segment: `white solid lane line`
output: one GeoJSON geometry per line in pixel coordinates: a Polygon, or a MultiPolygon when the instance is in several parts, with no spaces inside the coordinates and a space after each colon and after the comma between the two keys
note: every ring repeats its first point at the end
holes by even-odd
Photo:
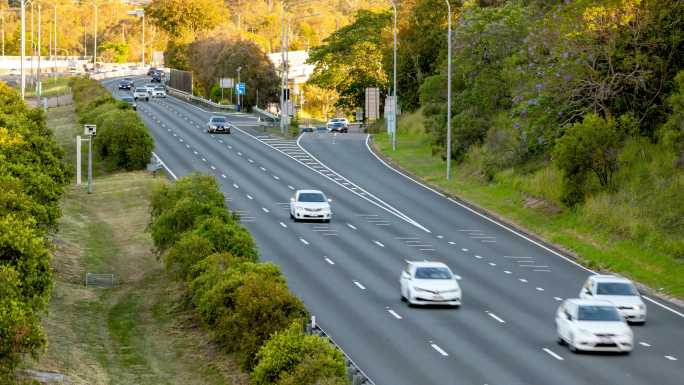
{"type": "Polygon", "coordinates": [[[488,311],[486,311],[487,314],[494,319],[500,323],[505,323],[505,321],[504,320],[493,313],[488,311]]]}
{"type": "Polygon", "coordinates": [[[388,313],[389,313],[397,319],[401,320],[403,317],[397,313],[393,310],[391,309],[387,309],[388,313]]]}
{"type": "Polygon", "coordinates": [[[556,359],[562,361],[565,359],[554,352],[547,348],[543,348],[542,350],[556,359]]]}
{"type": "Polygon", "coordinates": [[[443,356],[448,356],[448,353],[445,351],[440,347],[437,344],[431,343],[431,347],[443,356]]]}
{"type": "Polygon", "coordinates": [[[356,286],[362,290],[366,290],[366,287],[364,286],[359,282],[355,280],[353,282],[356,286]]]}
{"type": "Polygon", "coordinates": [[[280,224],[283,228],[287,228],[288,227],[285,223],[281,222],[279,222],[280,224]]]}
{"type": "Polygon", "coordinates": [[[374,243],[379,246],[384,248],[385,247],[384,244],[376,240],[373,240],[374,243]]]}
{"type": "Polygon", "coordinates": [[[327,263],[331,265],[335,265],[335,262],[331,260],[331,259],[326,256],[324,258],[327,263]]]}
{"type": "Polygon", "coordinates": [[[676,357],[668,355],[666,355],[665,358],[671,361],[677,361],[678,359],[676,357]]]}
{"type": "Polygon", "coordinates": [[[302,238],[300,238],[300,240],[303,244],[308,245],[309,245],[309,242],[302,238]]]}

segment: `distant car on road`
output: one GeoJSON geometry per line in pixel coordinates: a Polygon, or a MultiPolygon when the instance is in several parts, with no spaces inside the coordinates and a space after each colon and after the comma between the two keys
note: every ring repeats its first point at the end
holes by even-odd
{"type": "Polygon", "coordinates": [[[440,262],[418,261],[409,261],[401,273],[399,280],[402,300],[408,302],[409,306],[420,305],[445,305],[459,307],[462,302],[462,294],[460,286],[457,281],[458,277],[454,275],[446,264],[440,262]]]}
{"type": "Polygon", "coordinates": [[[224,116],[212,116],[207,124],[207,132],[212,133],[225,133],[230,134],[231,130],[227,120],[224,116]]]}
{"type": "Polygon", "coordinates": [[[614,304],[607,301],[592,299],[566,299],[558,308],[555,319],[559,345],[567,344],[572,352],[585,351],[606,351],[619,352],[627,354],[633,350],[633,332],[614,304]]]}
{"type": "Polygon", "coordinates": [[[151,82],[154,82],[161,83],[162,79],[161,75],[158,73],[156,73],[152,75],[151,82]]]}
{"type": "Polygon", "coordinates": [[[642,324],[646,323],[647,312],[647,308],[635,286],[629,279],[612,275],[593,275],[588,277],[578,296],[583,299],[593,299],[604,300],[613,303],[628,322],[642,324]]]}
{"type": "Polygon", "coordinates": [[[291,199],[290,204],[290,217],[296,222],[300,220],[321,220],[326,223],[331,221],[332,213],[330,205],[331,200],[326,198],[325,194],[318,190],[297,190],[291,199]]]}
{"type": "Polygon", "coordinates": [[[121,100],[129,104],[133,110],[137,110],[137,105],[136,101],[133,97],[127,96],[125,96],[121,98],[121,100]]]}
{"type": "Polygon", "coordinates": [[[132,82],[125,79],[124,79],[120,81],[118,87],[121,90],[129,90],[133,87],[133,83],[132,82]]]}
{"type": "Polygon", "coordinates": [[[315,132],[319,134],[323,134],[328,132],[328,129],[324,126],[318,126],[317,128],[316,126],[315,132]]]}
{"type": "Polygon", "coordinates": [[[152,97],[160,97],[164,98],[167,96],[165,88],[161,86],[158,86],[154,88],[152,92],[152,97]]]}
{"type": "Polygon", "coordinates": [[[345,118],[334,118],[329,121],[328,122],[326,126],[329,132],[347,132],[348,130],[349,121],[345,118]]]}
{"type": "Polygon", "coordinates": [[[155,67],[151,67],[148,69],[147,76],[152,76],[157,72],[157,68],[155,67]]]}
{"type": "Polygon", "coordinates": [[[147,101],[149,101],[149,94],[147,88],[143,87],[136,87],[133,92],[133,96],[134,100],[143,99],[147,101]]]}
{"type": "Polygon", "coordinates": [[[300,131],[303,133],[313,133],[314,131],[312,127],[305,127],[300,131]]]}

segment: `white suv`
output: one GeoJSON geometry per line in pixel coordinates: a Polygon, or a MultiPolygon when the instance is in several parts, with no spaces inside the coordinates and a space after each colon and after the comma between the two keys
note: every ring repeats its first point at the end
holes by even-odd
{"type": "Polygon", "coordinates": [[[629,279],[612,275],[593,275],[588,277],[579,294],[580,298],[602,300],[613,303],[628,322],[643,324],[646,322],[647,312],[646,306],[641,298],[639,293],[634,285],[629,279]]]}
{"type": "Polygon", "coordinates": [[[133,92],[133,94],[134,100],[143,99],[147,101],[149,101],[149,94],[146,88],[142,87],[136,87],[133,92]]]}

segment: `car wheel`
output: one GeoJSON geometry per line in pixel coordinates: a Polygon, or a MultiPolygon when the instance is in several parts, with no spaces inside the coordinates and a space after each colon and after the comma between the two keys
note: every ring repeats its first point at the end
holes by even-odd
{"type": "Polygon", "coordinates": [[[292,213],[290,211],[290,218],[293,219],[294,219],[294,217],[292,213]]]}
{"type": "Polygon", "coordinates": [[[565,345],[566,344],[565,340],[561,337],[559,336],[557,339],[557,344],[561,346],[565,345]]]}
{"type": "Polygon", "coordinates": [[[149,96],[147,99],[146,97],[146,101],[149,101],[149,96]]]}
{"type": "Polygon", "coordinates": [[[402,293],[401,297],[401,301],[403,302],[407,302],[407,299],[406,298],[402,293]]]}
{"type": "Polygon", "coordinates": [[[570,339],[571,340],[567,342],[569,349],[571,352],[576,354],[580,352],[580,351],[576,346],[574,342],[574,339],[571,335],[570,339]]]}
{"type": "Polygon", "coordinates": [[[637,326],[642,326],[644,325],[646,321],[639,321],[637,322],[631,322],[632,325],[637,326]]]}

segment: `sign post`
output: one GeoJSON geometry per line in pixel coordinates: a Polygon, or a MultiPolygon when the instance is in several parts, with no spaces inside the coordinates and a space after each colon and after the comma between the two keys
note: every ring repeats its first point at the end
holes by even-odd
{"type": "Polygon", "coordinates": [[[366,117],[369,123],[373,122],[378,119],[379,115],[379,89],[374,87],[370,87],[365,89],[365,111],[366,117]]]}
{"type": "Polygon", "coordinates": [[[88,142],[89,146],[88,151],[88,194],[92,193],[92,142],[96,134],[96,125],[92,124],[84,124],[84,135],[88,137],[88,142]]]}

